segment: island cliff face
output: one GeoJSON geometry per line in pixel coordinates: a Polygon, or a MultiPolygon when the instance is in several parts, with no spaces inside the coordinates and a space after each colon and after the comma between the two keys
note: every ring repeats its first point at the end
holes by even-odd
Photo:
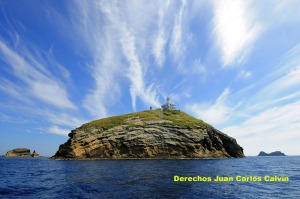
{"type": "Polygon", "coordinates": [[[71,131],[69,140],[60,146],[58,152],[51,158],[56,159],[152,159],[175,159],[196,158],[200,159],[213,158],[219,158],[244,157],[243,148],[238,145],[235,139],[223,133],[204,122],[193,117],[181,111],[176,110],[170,111],[164,111],[156,110],[154,111],[146,111],[112,117],[94,121],[83,125],[76,129],[71,131]]]}

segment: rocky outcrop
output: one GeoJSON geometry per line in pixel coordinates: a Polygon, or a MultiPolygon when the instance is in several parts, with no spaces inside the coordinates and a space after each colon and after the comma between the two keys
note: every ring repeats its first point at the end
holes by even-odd
{"type": "Polygon", "coordinates": [[[26,148],[18,148],[11,150],[6,153],[5,157],[29,157],[31,156],[30,149],[26,148]]]}
{"type": "Polygon", "coordinates": [[[34,151],[31,155],[30,150],[31,149],[25,148],[18,148],[8,151],[4,157],[42,157],[34,151]]]}
{"type": "Polygon", "coordinates": [[[36,157],[34,158],[41,157],[38,153],[36,153],[35,149],[31,155],[31,157],[36,157]]]}
{"type": "Polygon", "coordinates": [[[219,158],[244,157],[243,148],[238,145],[235,139],[223,133],[200,120],[198,120],[183,112],[177,111],[160,111],[147,111],[108,118],[91,122],[71,131],[69,140],[60,146],[58,152],[51,158],[56,159],[133,159],[137,158],[170,159],[199,158],[197,159],[209,158],[219,158]]]}
{"type": "Polygon", "coordinates": [[[279,151],[277,151],[269,153],[269,154],[262,151],[257,155],[260,156],[287,156],[285,154],[279,151]]]}

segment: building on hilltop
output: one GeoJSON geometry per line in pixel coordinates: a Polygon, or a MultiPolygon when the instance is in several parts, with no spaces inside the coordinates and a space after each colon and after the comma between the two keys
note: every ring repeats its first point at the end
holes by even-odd
{"type": "Polygon", "coordinates": [[[170,103],[170,99],[168,96],[166,99],[166,103],[161,106],[162,110],[176,110],[176,108],[175,104],[170,103]]]}

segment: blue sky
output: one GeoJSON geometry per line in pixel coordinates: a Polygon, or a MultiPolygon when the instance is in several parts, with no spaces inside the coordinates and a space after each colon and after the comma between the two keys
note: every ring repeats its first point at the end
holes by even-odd
{"type": "Polygon", "coordinates": [[[68,139],[67,134],[73,129],[89,121],[109,116],[144,110],[150,107],[159,107],[167,96],[182,110],[211,124],[216,128],[235,138],[244,149],[245,155],[256,155],[262,150],[268,152],[280,150],[290,155],[299,155],[300,147],[300,25],[300,2],[296,0],[274,1],[251,1],[247,0],[235,1],[191,1],[157,1],[61,1],[57,0],[47,1],[22,0],[20,1],[1,1],[0,28],[0,155],[15,147],[27,147],[47,156],[53,155],[61,144],[68,139]]]}

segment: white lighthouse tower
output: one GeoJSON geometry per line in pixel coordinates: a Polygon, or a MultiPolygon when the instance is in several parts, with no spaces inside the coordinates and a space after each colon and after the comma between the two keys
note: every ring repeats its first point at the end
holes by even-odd
{"type": "Polygon", "coordinates": [[[168,96],[166,99],[166,103],[161,106],[162,108],[162,110],[176,110],[176,108],[175,104],[170,103],[170,99],[168,96]]]}

